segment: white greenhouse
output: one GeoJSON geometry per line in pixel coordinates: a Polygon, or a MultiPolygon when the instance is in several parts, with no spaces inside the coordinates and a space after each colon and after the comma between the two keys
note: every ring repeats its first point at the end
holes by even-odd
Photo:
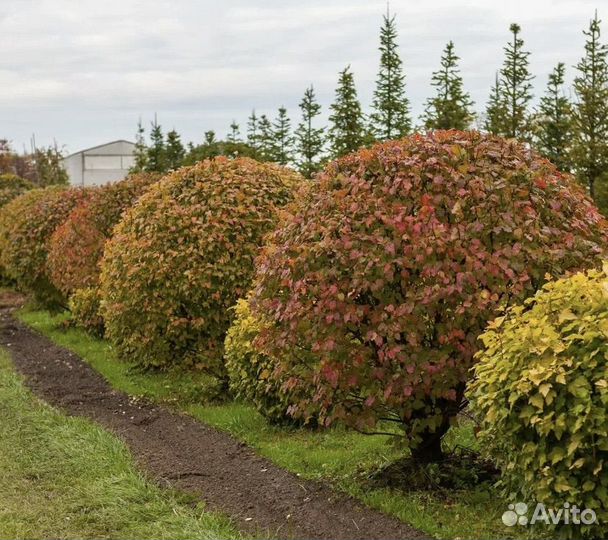
{"type": "Polygon", "coordinates": [[[124,179],[134,163],[134,156],[135,144],[125,140],[118,140],[73,153],[62,160],[63,167],[67,171],[71,186],[86,187],[111,183],[124,179]]]}

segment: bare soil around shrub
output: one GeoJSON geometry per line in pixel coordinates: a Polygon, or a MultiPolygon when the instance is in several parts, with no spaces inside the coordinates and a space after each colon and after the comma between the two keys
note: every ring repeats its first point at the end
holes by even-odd
{"type": "Polygon", "coordinates": [[[113,389],[104,378],[76,355],[58,346],[12,317],[11,312],[19,302],[17,297],[2,294],[0,298],[0,344],[10,351],[16,368],[36,395],[72,415],[90,418],[116,434],[125,441],[143,470],[158,482],[192,494],[206,502],[210,509],[227,513],[246,534],[268,534],[281,538],[375,539],[426,538],[424,534],[402,522],[371,509],[323,484],[302,479],[280,468],[254,453],[250,448],[227,435],[186,416],[162,407],[139,401],[113,389]]]}

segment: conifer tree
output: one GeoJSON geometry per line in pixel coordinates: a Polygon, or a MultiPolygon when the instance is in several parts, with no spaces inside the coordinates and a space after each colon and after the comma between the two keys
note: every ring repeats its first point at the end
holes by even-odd
{"type": "Polygon", "coordinates": [[[596,13],[594,19],[590,22],[589,29],[584,32],[586,38],[585,55],[576,66],[578,73],[574,81],[574,90],[576,98],[574,109],[574,128],[573,155],[576,172],[579,178],[587,187],[591,196],[597,200],[602,199],[600,207],[604,207],[606,195],[606,173],[608,165],[608,46],[600,42],[600,21],[596,13]]]}
{"type": "Polygon", "coordinates": [[[340,72],[334,103],[330,106],[331,112],[329,119],[330,125],[328,133],[331,149],[332,157],[339,157],[359,149],[365,142],[365,136],[364,119],[360,103],[358,99],[353,74],[348,65],[344,70],[340,72]]]}
{"type": "Polygon", "coordinates": [[[529,52],[524,50],[524,42],[519,36],[521,28],[518,24],[511,24],[512,41],[505,46],[505,59],[500,74],[500,81],[498,87],[498,105],[497,110],[501,113],[495,117],[499,120],[494,126],[492,132],[505,137],[515,138],[525,141],[529,140],[531,129],[528,106],[533,97],[531,92],[532,88],[531,81],[533,77],[529,71],[529,52]]]}
{"type": "Polygon", "coordinates": [[[142,124],[141,117],[138,122],[136,135],[136,139],[134,151],[134,163],[130,170],[132,172],[139,172],[147,170],[148,162],[148,149],[145,138],[145,130],[142,124]]]}
{"type": "Polygon", "coordinates": [[[174,128],[167,134],[166,145],[166,167],[171,170],[175,170],[181,166],[185,155],[185,149],[181,141],[181,137],[174,128]]]}
{"type": "Polygon", "coordinates": [[[297,150],[300,157],[299,162],[299,169],[303,176],[310,179],[320,168],[320,157],[324,144],[324,127],[313,127],[314,119],[321,113],[321,107],[316,100],[312,84],[305,92],[302,100],[299,105],[302,112],[302,120],[296,131],[297,150]]]}
{"type": "Polygon", "coordinates": [[[490,97],[486,106],[484,125],[484,129],[488,132],[497,135],[501,134],[505,123],[506,111],[501,89],[501,82],[497,72],[495,78],[495,83],[492,88],[490,93],[490,97]]]}
{"type": "Polygon", "coordinates": [[[281,165],[286,165],[293,161],[293,152],[294,138],[291,132],[291,121],[287,115],[287,111],[285,107],[281,106],[278,110],[278,114],[272,125],[272,151],[273,161],[281,165]]]}
{"type": "Polygon", "coordinates": [[[453,129],[464,130],[468,129],[474,117],[471,108],[473,104],[468,93],[463,90],[463,81],[458,68],[459,57],[454,53],[454,45],[451,40],[445,47],[441,60],[441,69],[433,73],[431,85],[436,88],[436,96],[428,99],[423,119],[426,129],[453,129]]]}
{"type": "Polygon", "coordinates": [[[274,161],[275,157],[274,150],[275,150],[273,128],[271,123],[266,115],[262,114],[259,118],[258,125],[258,149],[259,159],[263,161],[274,161]]]}
{"type": "Polygon", "coordinates": [[[215,143],[216,141],[216,136],[215,131],[211,130],[209,130],[204,133],[204,142],[206,145],[210,145],[215,143]]]}
{"type": "Polygon", "coordinates": [[[373,111],[370,117],[372,132],[378,140],[396,139],[403,136],[411,131],[411,121],[409,113],[409,102],[405,94],[405,78],[402,68],[402,63],[398,51],[395,17],[387,13],[383,18],[380,36],[380,45],[379,49],[381,54],[380,63],[372,105],[373,111]]]}
{"type": "Polygon", "coordinates": [[[155,117],[150,134],[151,143],[148,149],[148,158],[147,171],[164,172],[167,170],[166,155],[166,148],[161,126],[155,117]]]}
{"type": "Polygon", "coordinates": [[[551,161],[561,170],[567,172],[571,171],[570,147],[572,139],[572,105],[563,90],[565,70],[565,64],[560,62],[549,76],[546,93],[542,98],[536,115],[535,130],[535,144],[541,154],[551,161]]]}
{"type": "Polygon", "coordinates": [[[230,132],[228,136],[228,142],[235,144],[239,143],[241,142],[240,133],[240,128],[238,124],[237,124],[235,120],[234,119],[230,125],[230,132]]]}
{"type": "Polygon", "coordinates": [[[253,109],[248,119],[247,126],[247,144],[257,151],[258,150],[259,142],[258,137],[259,139],[258,117],[253,109]]]}

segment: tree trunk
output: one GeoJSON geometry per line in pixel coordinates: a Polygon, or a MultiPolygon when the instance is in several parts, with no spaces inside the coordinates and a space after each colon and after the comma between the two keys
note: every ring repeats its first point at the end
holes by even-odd
{"type": "Polygon", "coordinates": [[[434,402],[433,407],[434,411],[440,413],[442,417],[442,421],[435,431],[425,431],[420,434],[421,441],[416,448],[412,448],[411,452],[413,459],[422,463],[433,463],[442,461],[445,457],[441,446],[441,442],[451,425],[451,421],[459,412],[463,408],[463,403],[465,387],[465,383],[460,383],[455,387],[456,395],[456,400],[449,400],[441,399],[434,402]]]}
{"type": "Polygon", "coordinates": [[[412,449],[411,451],[413,459],[421,463],[434,463],[442,461],[445,456],[442,449],[441,442],[443,437],[447,431],[449,423],[444,428],[443,424],[436,432],[426,432],[422,434],[422,440],[417,447],[412,449]]]}

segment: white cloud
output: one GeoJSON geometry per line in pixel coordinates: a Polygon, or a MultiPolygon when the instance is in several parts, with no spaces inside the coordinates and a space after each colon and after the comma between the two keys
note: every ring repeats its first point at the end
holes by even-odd
{"type": "MultiPolygon", "coordinates": [[[[3,0],[0,9],[0,136],[8,136],[20,146],[35,131],[38,141],[47,142],[55,138],[73,150],[115,138],[131,138],[139,115],[150,120],[156,111],[162,124],[180,130],[187,139],[199,140],[208,128],[224,133],[233,117],[243,125],[252,107],[271,114],[281,104],[288,106],[295,122],[303,89],[313,82],[324,107],[331,103],[337,72],[349,63],[353,66],[361,98],[366,106],[371,99],[378,60],[378,28],[387,3],[383,0],[296,1],[196,0],[165,1],[113,0],[3,0]]],[[[499,68],[510,22],[521,23],[526,46],[532,51],[531,62],[537,95],[542,92],[549,71],[560,60],[572,67],[582,53],[582,32],[597,5],[597,0],[429,0],[422,2],[391,0],[391,10],[397,14],[400,47],[407,75],[408,91],[415,113],[419,114],[430,91],[429,81],[445,42],[452,38],[462,59],[461,70],[478,109],[483,109],[495,71],[499,68]]]]}

